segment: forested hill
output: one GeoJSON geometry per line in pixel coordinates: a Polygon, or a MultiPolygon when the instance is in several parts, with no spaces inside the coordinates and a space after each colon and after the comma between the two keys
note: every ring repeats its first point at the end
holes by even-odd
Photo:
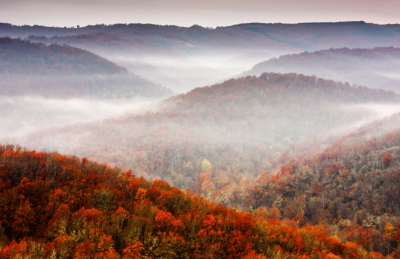
{"type": "Polygon", "coordinates": [[[295,221],[280,221],[257,218],[251,214],[229,209],[171,187],[165,182],[159,180],[152,182],[137,177],[131,172],[124,173],[87,160],[64,156],[56,153],[42,153],[9,146],[0,146],[0,257],[5,259],[18,258],[105,258],[109,259],[166,258],[234,258],[255,259],[278,258],[326,259],[349,258],[380,259],[385,257],[377,253],[369,253],[353,242],[342,243],[335,237],[328,236],[321,226],[298,228],[295,221]]]}
{"type": "MultiPolygon", "coordinates": [[[[331,234],[335,234],[343,241],[354,241],[371,251],[377,251],[387,254],[392,254],[397,259],[400,255],[399,235],[394,232],[400,228],[400,172],[400,130],[398,129],[383,136],[364,139],[360,141],[348,141],[356,138],[354,134],[337,142],[322,152],[313,156],[301,156],[283,165],[277,174],[264,173],[253,183],[246,186],[230,185],[214,194],[213,199],[218,203],[231,207],[241,206],[246,207],[260,216],[278,219],[295,219],[302,225],[324,224],[331,234]]],[[[376,127],[378,125],[372,125],[368,128],[358,132],[362,135],[376,127]]],[[[384,121],[382,125],[388,123],[384,121]]]]}
{"type": "Polygon", "coordinates": [[[258,64],[248,71],[243,74],[248,75],[259,75],[265,72],[290,73],[293,72],[316,76],[341,81],[347,81],[353,84],[362,85],[366,85],[370,87],[377,88],[400,91],[400,49],[391,47],[385,48],[380,47],[371,49],[347,49],[349,48],[323,50],[314,52],[305,52],[298,54],[283,55],[278,58],[274,58],[258,64]]]}
{"type": "Polygon", "coordinates": [[[28,41],[6,38],[0,38],[0,73],[11,75],[19,74],[28,75],[53,75],[60,74],[64,75],[89,74],[116,74],[129,73],[126,69],[115,64],[103,58],[88,51],[64,45],[51,45],[47,46],[41,43],[32,43],[28,41]]]}
{"type": "Polygon", "coordinates": [[[41,43],[32,43],[24,40],[5,38],[0,38],[0,84],[1,94],[6,96],[25,95],[41,95],[47,97],[57,97],[61,98],[78,97],[110,98],[139,96],[156,98],[169,96],[173,93],[170,90],[154,84],[136,75],[129,73],[126,69],[88,51],[64,45],[51,45],[47,46],[41,43]]]}
{"type": "Polygon", "coordinates": [[[363,108],[362,104],[375,105],[399,104],[399,97],[395,93],[361,87],[353,87],[347,84],[296,74],[279,74],[267,73],[257,77],[249,77],[226,81],[222,84],[196,89],[186,94],[171,98],[161,103],[157,111],[139,115],[134,114],[126,117],[76,125],[34,133],[22,138],[8,139],[8,143],[17,143],[39,150],[43,148],[87,157],[112,166],[117,165],[125,170],[132,169],[139,175],[164,179],[177,187],[196,191],[209,199],[214,192],[233,182],[238,184],[243,181],[255,180],[261,172],[272,169],[271,160],[279,157],[281,152],[291,148],[293,144],[327,134],[341,134],[356,123],[375,119],[376,111],[363,108]]]}

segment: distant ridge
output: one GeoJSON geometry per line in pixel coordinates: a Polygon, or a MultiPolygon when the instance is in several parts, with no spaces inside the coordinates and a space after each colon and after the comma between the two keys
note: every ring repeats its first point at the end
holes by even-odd
{"type": "Polygon", "coordinates": [[[362,85],[366,85],[373,88],[380,88],[400,92],[400,48],[388,47],[376,47],[370,49],[356,48],[352,49],[346,48],[321,50],[312,52],[304,52],[297,54],[293,54],[283,55],[278,58],[273,58],[255,65],[252,69],[241,75],[258,75],[265,72],[287,73],[292,72],[316,76],[339,81],[347,81],[353,84],[362,85]]]}
{"type": "Polygon", "coordinates": [[[128,98],[136,96],[155,98],[166,97],[172,95],[172,91],[168,89],[155,84],[129,72],[124,68],[106,59],[85,50],[65,45],[58,45],[54,44],[47,46],[42,43],[34,43],[18,39],[0,38],[0,87],[1,95],[9,96],[34,95],[40,95],[46,97],[68,98],[77,97],[108,98],[128,98]]]}

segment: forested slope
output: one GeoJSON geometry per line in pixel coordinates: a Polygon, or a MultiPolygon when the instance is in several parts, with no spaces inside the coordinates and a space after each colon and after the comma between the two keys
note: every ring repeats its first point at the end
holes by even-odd
{"type": "MultiPolygon", "coordinates": [[[[215,202],[228,206],[237,207],[247,207],[247,209],[265,217],[280,219],[295,219],[302,225],[325,224],[331,233],[337,235],[343,241],[354,241],[371,251],[378,251],[386,254],[393,253],[400,257],[400,248],[397,243],[391,240],[399,237],[395,232],[395,227],[400,218],[400,159],[400,130],[397,129],[381,137],[367,138],[357,142],[354,135],[345,137],[320,153],[313,156],[301,156],[283,165],[277,173],[263,173],[256,182],[248,185],[230,185],[215,193],[213,197],[215,202]]],[[[362,134],[365,130],[358,132],[362,134]]]]}
{"type": "Polygon", "coordinates": [[[270,74],[255,77],[249,77],[226,81],[222,84],[196,89],[186,94],[171,98],[161,103],[157,111],[138,115],[134,114],[126,117],[76,125],[35,133],[19,139],[8,139],[8,143],[18,143],[39,150],[43,148],[87,157],[109,165],[134,170],[136,174],[148,177],[156,177],[167,180],[176,187],[194,190],[210,199],[213,192],[218,190],[229,184],[256,179],[261,172],[272,169],[271,160],[279,157],[281,153],[290,148],[296,143],[312,139],[319,135],[343,133],[356,122],[372,120],[376,113],[357,106],[363,104],[399,104],[398,96],[392,92],[371,89],[295,74],[270,74]]]}
{"type": "Polygon", "coordinates": [[[166,182],[158,180],[151,182],[136,177],[130,172],[124,173],[87,160],[64,156],[56,153],[43,153],[25,150],[11,146],[0,146],[0,258],[175,258],[244,258],[251,259],[282,258],[385,258],[377,253],[368,253],[352,242],[343,243],[323,232],[321,226],[298,228],[295,222],[283,222],[257,218],[248,213],[232,210],[171,187],[166,182]]]}

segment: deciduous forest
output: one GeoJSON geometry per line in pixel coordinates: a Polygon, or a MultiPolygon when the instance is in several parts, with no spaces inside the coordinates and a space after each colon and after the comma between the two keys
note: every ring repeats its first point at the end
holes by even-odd
{"type": "MultiPolygon", "coordinates": [[[[322,225],[309,226],[300,228],[295,220],[288,222],[259,217],[222,206],[192,194],[182,192],[161,179],[151,182],[135,177],[131,171],[123,172],[83,159],[65,156],[55,153],[44,153],[26,150],[12,146],[1,146],[0,150],[1,244],[0,257],[5,258],[191,258],[267,258],[282,257],[305,258],[383,258],[381,254],[368,252],[352,242],[341,243],[337,238],[326,234],[322,225]]],[[[397,228],[388,226],[388,230],[394,237],[387,242],[397,243],[400,229],[400,221],[397,228]]]]}
{"type": "Polygon", "coordinates": [[[0,259],[93,259],[97,258],[190,259],[400,259],[400,25],[358,22],[288,23],[248,23],[216,27],[118,23],[54,27],[53,26],[0,24],[0,259]]]}

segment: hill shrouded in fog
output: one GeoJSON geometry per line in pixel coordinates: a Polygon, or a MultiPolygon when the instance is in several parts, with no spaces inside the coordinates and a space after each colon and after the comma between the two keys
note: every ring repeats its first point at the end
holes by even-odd
{"type": "Polygon", "coordinates": [[[279,157],[280,153],[291,148],[293,144],[327,134],[341,134],[358,125],[380,118],[379,112],[363,108],[362,104],[367,104],[371,107],[391,104],[398,108],[399,98],[395,93],[361,87],[355,87],[345,84],[297,74],[266,74],[256,77],[249,77],[230,80],[218,85],[196,89],[188,93],[161,102],[157,112],[150,112],[140,115],[132,115],[120,118],[59,128],[31,134],[23,138],[9,139],[12,143],[17,143],[39,150],[43,148],[87,157],[109,165],[133,170],[139,175],[166,179],[175,186],[185,189],[190,188],[209,198],[213,191],[218,190],[233,181],[239,183],[245,179],[255,179],[262,171],[271,169],[271,160],[279,157]],[[207,185],[197,185],[206,178],[212,179],[212,183],[207,185]]]}
{"type": "Polygon", "coordinates": [[[218,81],[238,74],[248,69],[255,64],[279,55],[333,48],[353,48],[400,47],[400,38],[399,25],[380,25],[361,22],[342,22],[338,23],[269,24],[255,23],[213,28],[205,28],[200,26],[184,27],[147,24],[130,24],[96,25],[77,28],[61,28],[38,26],[16,26],[9,24],[0,24],[0,36],[21,37],[40,42],[66,44],[86,49],[109,59],[127,68],[132,72],[168,87],[179,92],[185,92],[196,87],[212,84],[218,81]]]}
{"type": "Polygon", "coordinates": [[[140,77],[130,73],[124,68],[120,67],[109,61],[99,56],[84,50],[67,46],[53,45],[47,46],[43,44],[7,38],[0,38],[0,85],[1,95],[12,96],[18,96],[37,95],[47,97],[66,98],[81,97],[104,98],[128,98],[142,96],[140,97],[156,98],[165,97],[173,94],[170,90],[154,84],[140,77]]]}
{"type": "Polygon", "coordinates": [[[399,172],[400,162],[400,129],[391,130],[388,134],[370,138],[366,137],[366,133],[381,132],[383,128],[390,127],[390,122],[398,125],[398,114],[391,118],[376,122],[348,136],[342,138],[321,152],[314,155],[301,155],[282,166],[276,174],[264,173],[254,182],[246,186],[228,185],[213,195],[214,202],[232,207],[247,207],[247,210],[254,211],[261,217],[280,219],[295,219],[303,225],[328,224],[328,232],[339,237],[341,241],[353,241],[370,251],[376,251],[386,254],[394,253],[395,257],[400,254],[400,245],[392,240],[394,227],[400,222],[400,207],[398,201],[400,197],[400,176],[399,172]]]}
{"type": "Polygon", "coordinates": [[[245,72],[244,75],[259,75],[265,72],[287,73],[292,72],[300,73],[308,75],[315,75],[323,78],[341,81],[347,81],[352,84],[363,85],[368,85],[369,87],[392,90],[400,92],[400,48],[388,47],[390,48],[356,49],[348,49],[348,48],[324,50],[313,52],[305,52],[298,54],[290,54],[271,59],[256,65],[249,71],[245,72]]]}
{"type": "Polygon", "coordinates": [[[172,91],[129,72],[124,68],[88,51],[64,45],[46,45],[42,43],[32,43],[28,41],[0,37],[0,137],[20,135],[51,127],[71,124],[84,121],[90,121],[123,114],[140,106],[172,95],[172,91]]]}

